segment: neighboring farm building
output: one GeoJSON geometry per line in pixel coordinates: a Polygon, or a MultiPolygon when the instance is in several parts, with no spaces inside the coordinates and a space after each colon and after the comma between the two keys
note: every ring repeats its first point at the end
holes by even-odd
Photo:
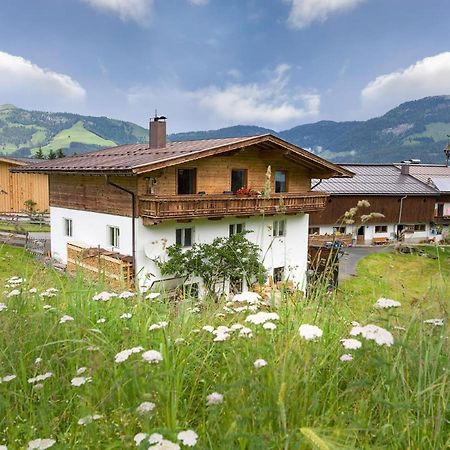
{"type": "Polygon", "coordinates": [[[391,164],[347,164],[342,166],[356,174],[352,179],[337,179],[323,180],[312,190],[323,190],[331,193],[324,210],[310,213],[309,235],[328,236],[331,241],[335,235],[344,236],[354,243],[363,244],[380,244],[399,239],[410,242],[419,242],[434,238],[439,239],[438,233],[443,230],[436,223],[436,207],[439,203],[441,192],[431,183],[425,183],[410,174],[416,168],[410,164],[397,165],[391,164]],[[357,205],[359,200],[366,200],[370,203],[370,207],[360,209],[352,224],[345,223],[343,219],[344,213],[357,205]],[[371,212],[381,213],[385,217],[376,217],[366,222],[361,220],[361,215],[366,215],[371,212]]]}
{"type": "Polygon", "coordinates": [[[24,203],[28,200],[32,200],[37,203],[36,209],[40,211],[49,211],[49,206],[48,176],[44,174],[30,173],[11,173],[10,169],[18,168],[39,162],[39,160],[34,160],[26,158],[16,158],[0,156],[0,213],[21,213],[25,208],[24,203]]]}

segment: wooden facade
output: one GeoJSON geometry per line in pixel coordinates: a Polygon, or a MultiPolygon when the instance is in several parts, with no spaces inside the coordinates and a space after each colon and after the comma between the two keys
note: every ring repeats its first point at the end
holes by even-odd
{"type": "Polygon", "coordinates": [[[384,218],[373,219],[367,223],[423,223],[432,222],[434,218],[435,204],[437,197],[429,196],[408,196],[401,201],[402,196],[338,195],[331,195],[327,201],[326,206],[324,210],[310,213],[310,226],[321,225],[340,225],[345,212],[356,206],[358,202],[363,199],[369,201],[370,207],[360,209],[355,219],[355,223],[359,223],[360,215],[375,212],[383,214],[384,218]]]}
{"type": "Polygon", "coordinates": [[[48,177],[46,174],[27,173],[11,173],[10,169],[26,165],[28,163],[17,160],[0,157],[0,213],[19,213],[24,211],[25,207],[24,203],[28,200],[33,200],[36,204],[37,211],[49,211],[49,200],[48,177]]]}

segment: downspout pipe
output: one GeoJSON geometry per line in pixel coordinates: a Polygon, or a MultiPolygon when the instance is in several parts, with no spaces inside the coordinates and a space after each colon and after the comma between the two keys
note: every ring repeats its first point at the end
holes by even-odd
{"type": "Polygon", "coordinates": [[[397,226],[397,241],[399,237],[398,229],[398,226],[401,222],[402,217],[403,201],[404,200],[409,196],[407,194],[400,199],[400,203],[399,216],[397,226]]]}
{"type": "Polygon", "coordinates": [[[322,183],[323,180],[321,179],[319,179],[319,181],[311,187],[311,191],[315,188],[322,183]]]}
{"type": "Polygon", "coordinates": [[[108,176],[106,176],[106,183],[131,195],[132,205],[132,254],[133,272],[133,276],[134,282],[136,279],[136,228],[135,224],[136,214],[136,194],[132,191],[125,188],[109,180],[108,176]]]}

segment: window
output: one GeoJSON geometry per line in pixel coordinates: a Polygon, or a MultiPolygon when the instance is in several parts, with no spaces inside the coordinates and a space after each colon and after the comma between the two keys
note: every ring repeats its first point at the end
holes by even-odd
{"type": "Polygon", "coordinates": [[[426,231],[426,225],[424,224],[417,224],[415,225],[414,226],[414,231],[422,232],[426,231]]]}
{"type": "Polygon", "coordinates": [[[278,267],[273,269],[273,280],[275,283],[282,282],[284,277],[284,267],[278,267]]]}
{"type": "Polygon", "coordinates": [[[275,193],[278,193],[287,192],[286,176],[286,172],[284,171],[275,171],[275,193]]]}
{"type": "Polygon", "coordinates": [[[198,299],[199,297],[199,284],[197,283],[189,283],[183,285],[184,296],[190,298],[194,299],[198,299]]]}
{"type": "Polygon", "coordinates": [[[182,247],[188,247],[192,246],[193,240],[194,229],[192,228],[183,228],[179,229],[176,229],[176,244],[181,246],[182,247]]]}
{"type": "Polygon", "coordinates": [[[286,232],[286,222],[283,218],[283,220],[275,220],[273,223],[273,237],[276,237],[285,236],[286,232]]]}
{"type": "Polygon", "coordinates": [[[112,226],[108,226],[109,244],[111,246],[117,248],[119,248],[119,242],[120,232],[119,227],[112,226]]]}
{"type": "Polygon", "coordinates": [[[236,224],[230,224],[229,227],[229,236],[231,236],[242,232],[245,231],[245,224],[243,223],[238,223],[236,224]]]}
{"type": "Polygon", "coordinates": [[[319,235],[320,233],[320,228],[318,227],[309,227],[308,232],[309,235],[313,235],[315,234],[319,235]]]}
{"type": "Polygon", "coordinates": [[[336,234],[345,234],[346,232],[346,228],[345,226],[343,227],[333,227],[333,233],[336,234]]]}
{"type": "Polygon", "coordinates": [[[72,219],[65,218],[64,221],[64,228],[65,236],[72,237],[73,233],[73,228],[72,219]]]}
{"type": "Polygon", "coordinates": [[[388,228],[387,225],[376,225],[375,228],[375,233],[386,233],[388,232],[388,228]]]}
{"type": "Polygon", "coordinates": [[[245,169],[233,169],[231,172],[231,191],[234,193],[243,187],[247,187],[247,170],[245,169]]]}
{"type": "Polygon", "coordinates": [[[243,279],[241,278],[231,278],[230,281],[230,287],[229,292],[235,294],[243,292],[243,279]]]}
{"type": "Polygon", "coordinates": [[[177,169],[177,192],[179,195],[190,194],[196,194],[196,168],[191,168],[189,169],[177,169]]]}

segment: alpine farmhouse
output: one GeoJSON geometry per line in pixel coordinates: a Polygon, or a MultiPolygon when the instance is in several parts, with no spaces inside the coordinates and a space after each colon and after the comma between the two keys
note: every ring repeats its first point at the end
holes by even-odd
{"type": "Polygon", "coordinates": [[[166,142],[166,118],[151,119],[149,144],[137,144],[125,145],[66,158],[45,161],[36,165],[20,167],[19,171],[49,175],[52,256],[67,264],[67,245],[73,243],[87,247],[99,247],[133,257],[134,272],[140,287],[151,287],[163,283],[154,259],[165,258],[165,248],[175,243],[187,248],[194,243],[210,242],[215,238],[246,230],[248,239],[260,247],[267,273],[277,281],[289,278],[298,288],[304,287],[307,264],[309,213],[323,210],[329,196],[326,192],[311,192],[312,178],[351,177],[352,173],[311,153],[271,135],[181,142],[166,142]],[[269,165],[272,173],[269,195],[256,194],[264,189],[269,165]]]}

